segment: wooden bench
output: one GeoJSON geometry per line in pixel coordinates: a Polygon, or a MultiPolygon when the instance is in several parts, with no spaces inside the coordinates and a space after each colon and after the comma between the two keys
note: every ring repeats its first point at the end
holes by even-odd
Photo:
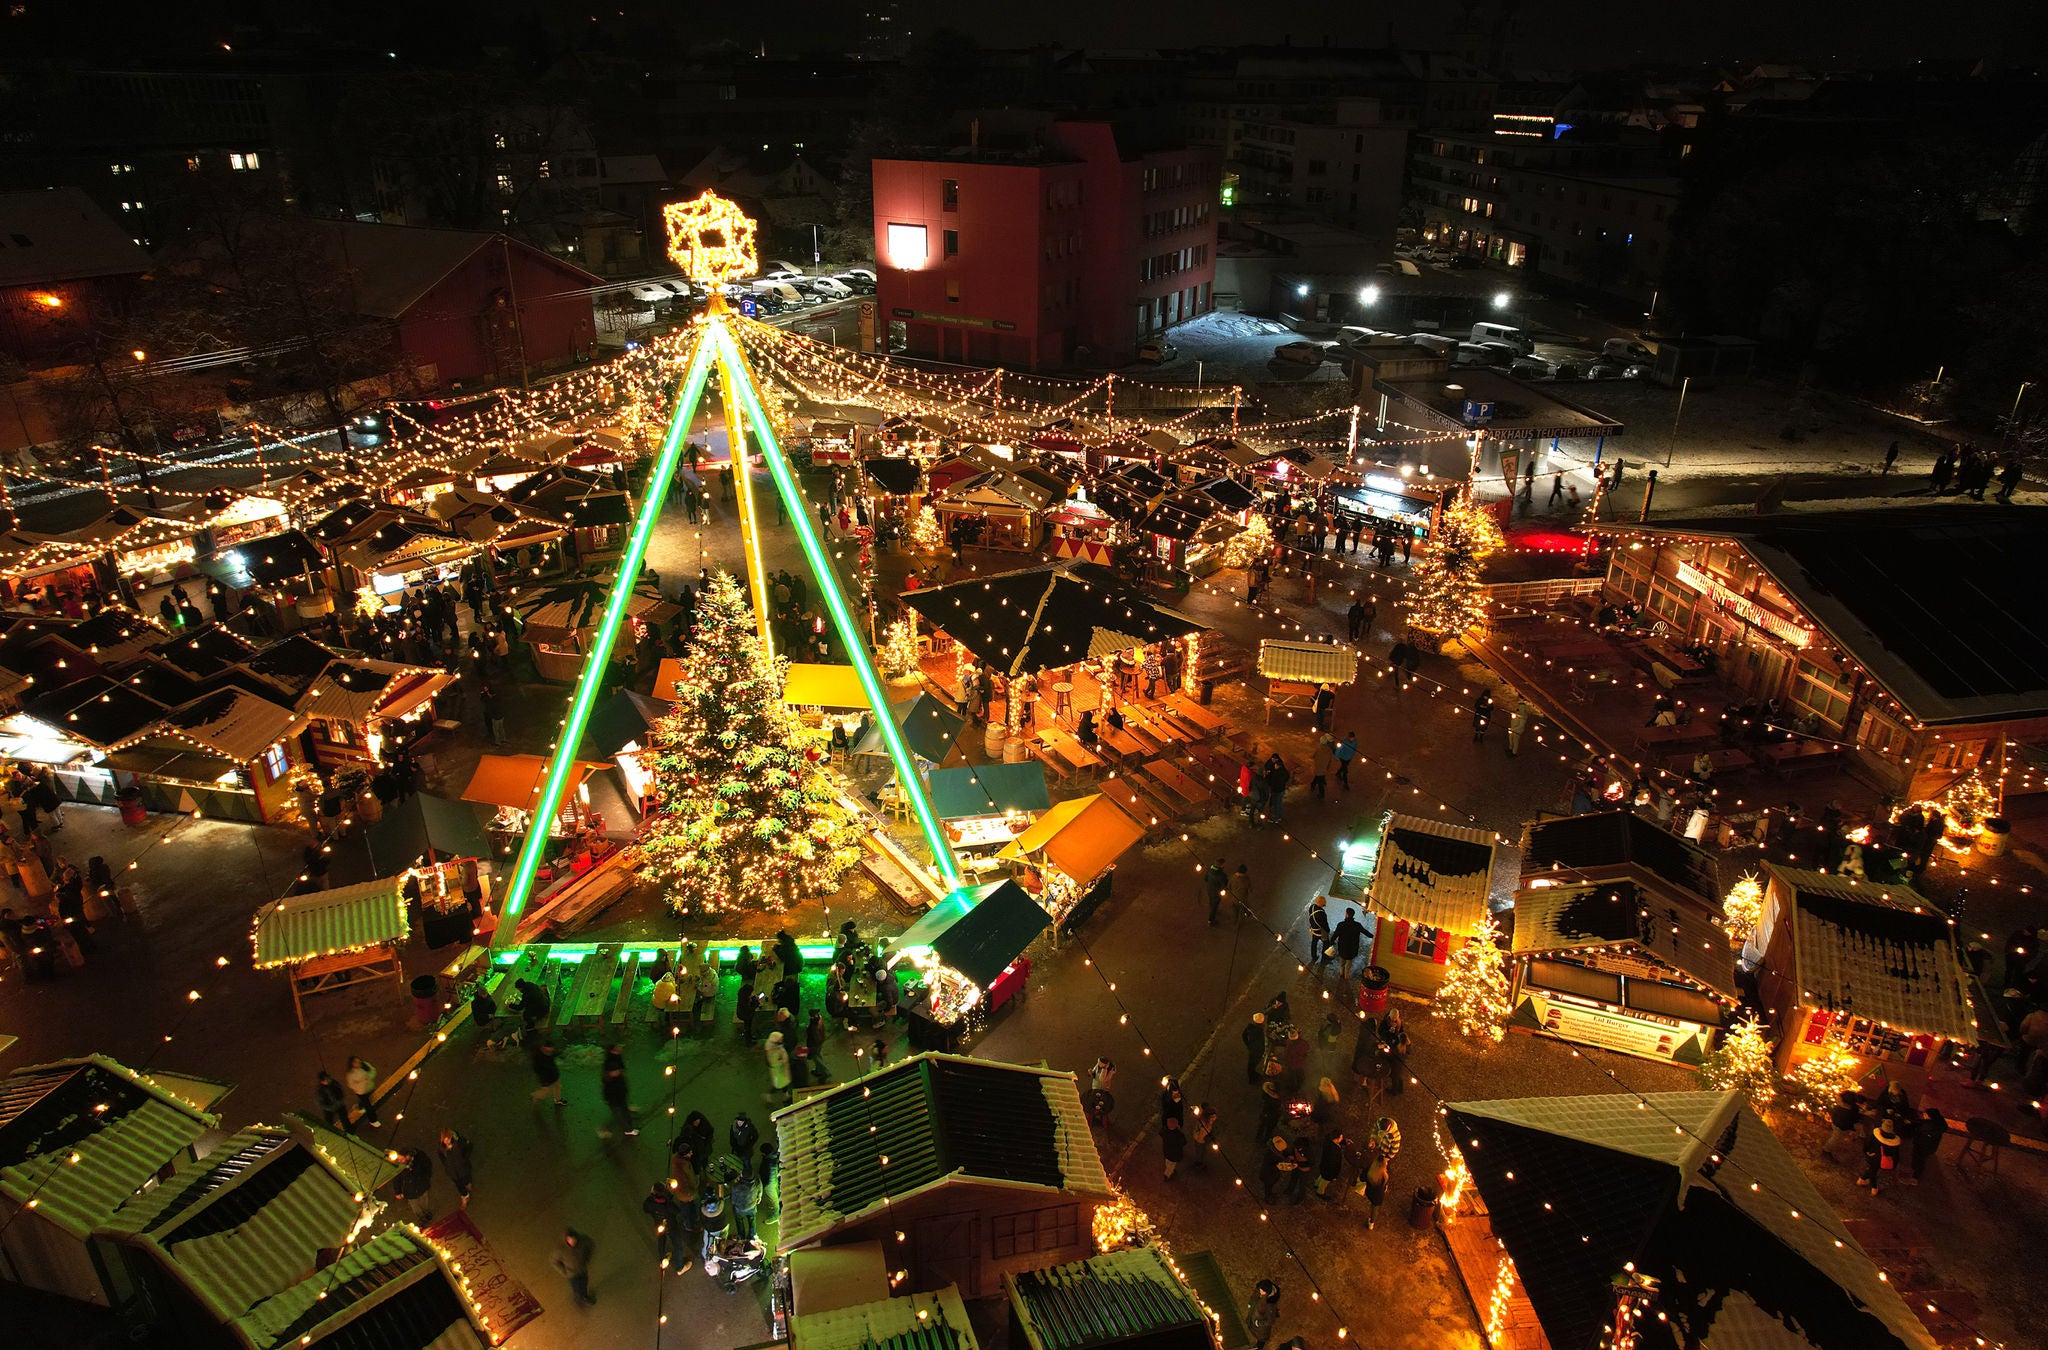
{"type": "Polygon", "coordinates": [[[1228,725],[1227,721],[1184,693],[1176,692],[1162,701],[1178,716],[1192,723],[1207,733],[1222,732],[1228,725]]]}
{"type": "Polygon", "coordinates": [[[1143,772],[1164,787],[1169,794],[1179,798],[1192,808],[1206,807],[1215,800],[1206,788],[1191,779],[1171,763],[1162,758],[1143,765],[1143,772]]]}
{"type": "Polygon", "coordinates": [[[1112,775],[1104,780],[1100,787],[1102,794],[1120,806],[1139,823],[1147,826],[1148,830],[1164,829],[1179,813],[1178,806],[1168,806],[1144,791],[1128,776],[1112,775]]]}
{"type": "Polygon", "coordinates": [[[637,980],[641,956],[639,951],[633,950],[625,953],[619,965],[620,985],[616,996],[613,1000],[607,1022],[612,1025],[623,1025],[627,1020],[637,980]]]}
{"type": "Polygon", "coordinates": [[[542,895],[540,902],[520,919],[515,937],[521,941],[533,941],[547,930],[570,931],[584,924],[615,902],[637,883],[638,849],[628,846],[614,851],[580,876],[567,877],[542,895]]]}
{"type": "Polygon", "coordinates": [[[1241,767],[1234,759],[1210,746],[1189,747],[1189,756],[1201,769],[1210,790],[1227,804],[1236,800],[1241,767]]]}
{"type": "Polygon", "coordinates": [[[1083,746],[1070,735],[1051,725],[1040,731],[1035,739],[1042,752],[1041,758],[1048,756],[1055,762],[1055,770],[1064,777],[1072,773],[1078,773],[1101,767],[1101,758],[1083,746]]]}
{"type": "Polygon", "coordinates": [[[569,1027],[578,1023],[599,1022],[603,1020],[619,950],[614,944],[599,947],[579,963],[572,991],[557,1009],[556,1027],[569,1027]]]}

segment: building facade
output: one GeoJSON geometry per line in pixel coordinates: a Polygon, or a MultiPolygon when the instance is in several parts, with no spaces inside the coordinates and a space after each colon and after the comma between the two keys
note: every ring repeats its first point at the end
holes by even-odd
{"type": "Polygon", "coordinates": [[[878,338],[913,355],[963,362],[1037,368],[1056,366],[1084,354],[1111,361],[1130,357],[1139,341],[1208,311],[1212,305],[1218,160],[1213,150],[1200,147],[1138,149],[1109,122],[1051,122],[1038,129],[1037,145],[1010,151],[972,149],[928,158],[873,161],[878,287],[878,338]]]}

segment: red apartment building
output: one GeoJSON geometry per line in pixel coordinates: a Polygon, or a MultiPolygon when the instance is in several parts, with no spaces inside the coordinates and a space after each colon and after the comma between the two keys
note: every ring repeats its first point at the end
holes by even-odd
{"type": "Polygon", "coordinates": [[[1085,349],[1095,361],[1128,360],[1140,341],[1211,309],[1220,164],[1215,147],[1139,149],[1133,136],[1104,121],[1052,121],[1039,126],[1029,148],[965,150],[922,159],[875,159],[873,166],[879,333],[912,355],[1034,369],[1063,364],[1085,349]]]}

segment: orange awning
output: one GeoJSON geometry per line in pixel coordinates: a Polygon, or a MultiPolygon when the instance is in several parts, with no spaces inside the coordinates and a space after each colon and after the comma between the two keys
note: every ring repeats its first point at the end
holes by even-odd
{"type": "Polygon", "coordinates": [[[1131,819],[1120,807],[1099,793],[1056,803],[1052,810],[1039,817],[1027,830],[999,852],[1001,858],[1050,864],[1083,886],[1094,880],[1145,834],[1145,828],[1131,819]]]}
{"type": "MultiPolygon", "coordinates": [[[[549,760],[537,755],[485,755],[479,758],[477,770],[462,794],[462,800],[531,811],[544,783],[549,760]]],[[[577,761],[574,766],[576,773],[571,787],[579,787],[594,772],[610,767],[607,763],[577,761]]]]}

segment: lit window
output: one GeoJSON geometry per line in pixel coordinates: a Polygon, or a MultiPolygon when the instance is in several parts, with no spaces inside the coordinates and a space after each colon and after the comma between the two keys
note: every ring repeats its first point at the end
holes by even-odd
{"type": "Polygon", "coordinates": [[[198,155],[187,156],[185,163],[188,171],[199,171],[201,167],[201,159],[198,155]]]}
{"type": "Polygon", "coordinates": [[[538,178],[542,179],[546,179],[550,177],[550,166],[548,161],[544,160],[539,162],[536,173],[538,178]]]}
{"type": "Polygon", "coordinates": [[[928,232],[924,225],[891,223],[887,227],[887,238],[889,265],[906,271],[921,268],[928,260],[928,232]]]}
{"type": "Polygon", "coordinates": [[[264,752],[261,761],[267,780],[274,783],[285,777],[287,766],[286,753],[283,743],[272,746],[264,752]]]}
{"type": "Polygon", "coordinates": [[[493,144],[496,149],[502,150],[507,148],[507,134],[501,131],[493,132],[493,144]]]}
{"type": "Polygon", "coordinates": [[[497,191],[503,195],[511,195],[514,190],[512,177],[508,174],[500,172],[496,176],[496,183],[497,191]]]}

